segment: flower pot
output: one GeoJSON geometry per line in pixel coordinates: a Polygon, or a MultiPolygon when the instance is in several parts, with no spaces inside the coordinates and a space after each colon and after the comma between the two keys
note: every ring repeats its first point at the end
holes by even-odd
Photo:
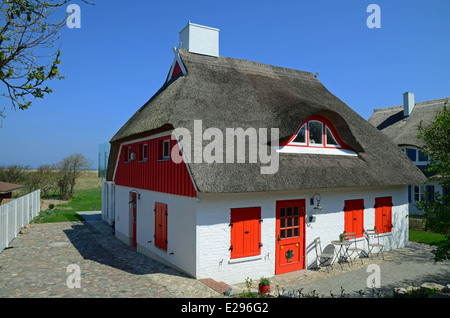
{"type": "Polygon", "coordinates": [[[266,294],[270,292],[270,285],[263,285],[259,284],[259,293],[262,294],[266,294]]]}

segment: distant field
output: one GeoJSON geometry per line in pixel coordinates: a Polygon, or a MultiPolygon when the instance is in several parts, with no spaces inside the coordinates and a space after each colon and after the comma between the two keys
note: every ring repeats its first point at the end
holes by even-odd
{"type": "Polygon", "coordinates": [[[101,178],[98,177],[98,171],[96,170],[90,170],[88,171],[83,171],[81,176],[76,182],[75,190],[90,189],[101,188],[101,178]]]}

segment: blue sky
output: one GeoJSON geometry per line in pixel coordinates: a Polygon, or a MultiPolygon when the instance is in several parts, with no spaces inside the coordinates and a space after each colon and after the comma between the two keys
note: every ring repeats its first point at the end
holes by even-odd
{"type": "Polygon", "coordinates": [[[402,93],[412,91],[417,102],[450,96],[450,27],[448,23],[450,1],[446,0],[380,0],[252,1],[211,1],[90,0],[96,5],[90,6],[75,0],[81,9],[81,29],[64,28],[61,37],[62,64],[59,70],[68,77],[64,80],[48,82],[54,93],[34,102],[30,109],[23,111],[11,110],[8,101],[2,98],[0,106],[6,108],[6,117],[0,130],[0,164],[20,164],[35,167],[47,163],[55,163],[76,151],[93,160],[93,168],[97,167],[98,145],[111,139],[117,131],[163,84],[173,59],[172,47],[178,45],[178,33],[189,21],[219,29],[219,55],[319,73],[319,80],[335,95],[365,118],[369,118],[374,109],[402,104],[402,93]],[[381,28],[371,29],[367,27],[366,21],[370,14],[365,10],[370,3],[378,4],[381,10],[381,28]]]}

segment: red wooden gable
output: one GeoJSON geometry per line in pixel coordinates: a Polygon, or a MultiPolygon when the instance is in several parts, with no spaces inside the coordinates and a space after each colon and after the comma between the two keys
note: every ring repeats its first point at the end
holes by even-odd
{"type": "Polygon", "coordinates": [[[174,146],[178,148],[177,143],[168,136],[122,145],[119,158],[116,166],[116,170],[114,180],[115,184],[135,188],[192,197],[196,197],[196,191],[187,167],[186,162],[176,163],[169,158],[163,158],[164,143],[165,139],[170,141],[170,154],[174,146]],[[146,153],[147,159],[141,155],[142,152],[146,153]],[[147,149],[142,145],[147,143],[147,149]]]}
{"type": "Polygon", "coordinates": [[[179,62],[176,62],[173,70],[171,78],[173,78],[180,74],[181,72],[182,74],[182,71],[178,63],[179,62]]]}

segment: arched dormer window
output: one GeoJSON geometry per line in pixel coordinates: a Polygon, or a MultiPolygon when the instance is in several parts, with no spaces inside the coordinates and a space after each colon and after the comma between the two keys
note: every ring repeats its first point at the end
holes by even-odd
{"type": "Polygon", "coordinates": [[[333,125],[326,119],[320,116],[313,116],[302,122],[295,134],[286,142],[280,144],[278,148],[278,152],[301,153],[329,154],[344,155],[356,155],[356,153],[342,141],[333,125]]]}

